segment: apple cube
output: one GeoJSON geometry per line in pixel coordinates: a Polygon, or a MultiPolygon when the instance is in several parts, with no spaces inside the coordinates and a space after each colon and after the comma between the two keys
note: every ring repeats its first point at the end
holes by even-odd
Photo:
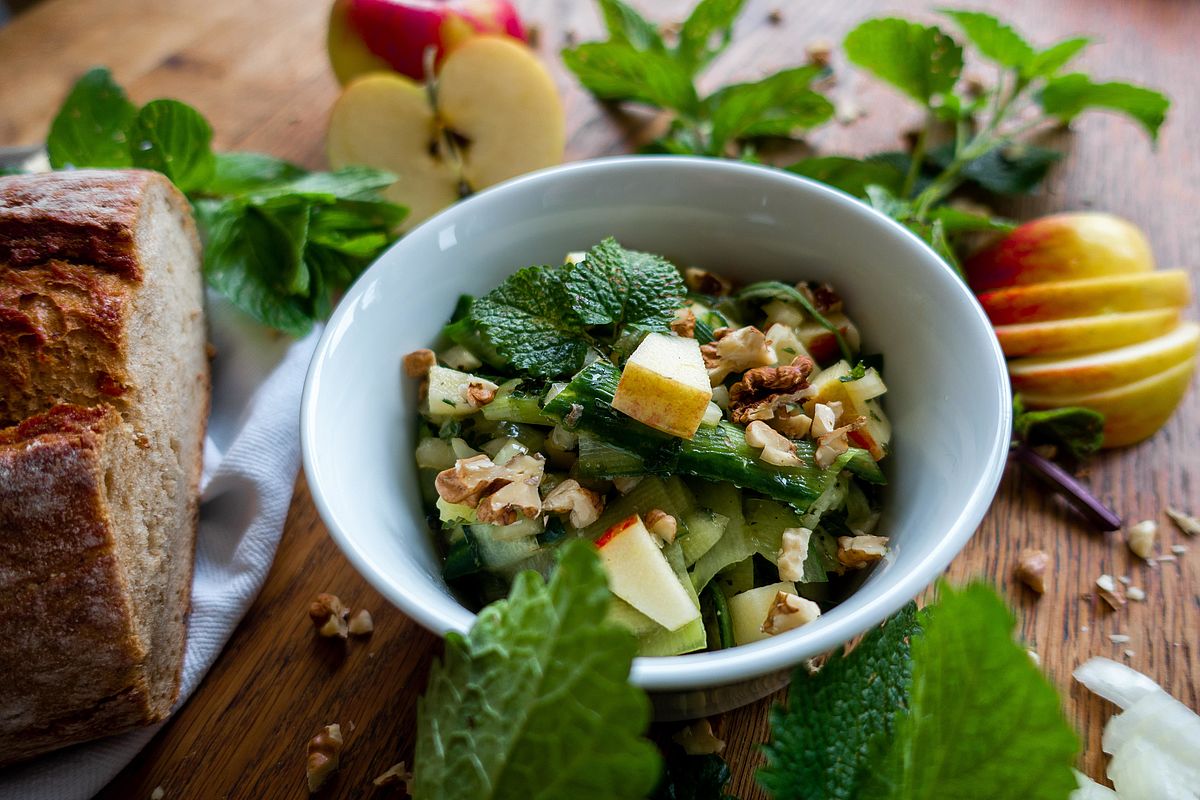
{"type": "Polygon", "coordinates": [[[892,433],[892,425],[877,400],[866,400],[863,405],[855,408],[855,412],[866,418],[865,426],[850,432],[848,437],[852,445],[869,451],[874,460],[879,461],[886,456],[892,433]]]}
{"type": "Polygon", "coordinates": [[[473,383],[494,390],[499,387],[490,381],[456,370],[435,365],[430,368],[428,375],[428,392],[427,396],[428,412],[433,417],[466,417],[479,410],[467,401],[467,389],[473,383]]]}
{"type": "Polygon", "coordinates": [[[698,344],[694,339],[651,333],[641,343],[626,363],[612,402],[613,408],[642,423],[669,434],[683,438],[693,437],[705,415],[712,397],[712,390],[698,344]]]}
{"type": "MultiPolygon", "coordinates": [[[[814,321],[808,321],[796,329],[797,337],[814,360],[821,365],[839,359],[840,349],[834,333],[814,321]]],[[[825,315],[826,320],[840,332],[852,351],[857,351],[861,343],[860,333],[854,324],[843,312],[835,312],[825,315]]]]}
{"type": "Polygon", "coordinates": [[[777,323],[770,326],[765,334],[769,344],[776,354],[777,362],[781,365],[790,364],[797,356],[809,356],[808,352],[797,336],[793,328],[782,323],[777,323]]]}
{"type": "Polygon", "coordinates": [[[887,388],[877,370],[873,367],[867,369],[861,378],[843,383],[843,387],[848,399],[855,409],[865,409],[865,403],[886,393],[887,388]]]}
{"type": "Polygon", "coordinates": [[[832,402],[841,402],[845,403],[849,401],[846,389],[848,383],[840,380],[844,377],[849,377],[851,373],[851,367],[847,361],[841,360],[813,375],[809,380],[810,394],[805,400],[805,410],[811,417],[814,407],[817,403],[828,404],[832,402]]]}
{"type": "Polygon", "coordinates": [[[700,616],[700,612],[686,591],[639,515],[634,514],[611,527],[595,541],[606,573],[612,593],[634,608],[668,630],[677,630],[700,616]]]}
{"type": "Polygon", "coordinates": [[[795,594],[796,588],[793,582],[784,581],[777,583],[749,590],[731,597],[728,602],[731,618],[735,643],[741,645],[770,638],[762,629],[769,611],[779,591],[795,594]]]}

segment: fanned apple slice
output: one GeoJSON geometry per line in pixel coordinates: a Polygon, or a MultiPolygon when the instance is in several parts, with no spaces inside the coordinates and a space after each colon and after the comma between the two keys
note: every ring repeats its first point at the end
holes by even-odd
{"type": "Polygon", "coordinates": [[[993,290],[979,295],[978,299],[994,325],[1016,324],[1064,319],[1115,312],[1128,312],[1189,305],[1191,295],[1190,278],[1185,270],[1162,271],[1022,285],[993,290]]]}
{"type": "Polygon", "coordinates": [[[328,158],[333,169],[358,164],[395,173],[399,180],[382,193],[388,199],[410,209],[402,227],[407,230],[458,199],[459,178],[455,169],[437,156],[437,123],[424,87],[404,77],[395,74],[375,73],[357,79],[345,88],[333,107],[328,134],[328,158]]]}
{"type": "Polygon", "coordinates": [[[493,36],[478,36],[455,48],[446,59],[438,76],[437,93],[438,112],[442,123],[465,141],[462,147],[462,177],[471,190],[479,190],[523,173],[561,163],[565,145],[565,125],[562,105],[551,77],[529,48],[509,38],[493,36]]]}
{"type": "Polygon", "coordinates": [[[1180,315],[1179,307],[1147,311],[1116,313],[1062,320],[995,326],[995,332],[1005,356],[1038,356],[1092,352],[1131,344],[1154,338],[1175,328],[1180,315]]]}

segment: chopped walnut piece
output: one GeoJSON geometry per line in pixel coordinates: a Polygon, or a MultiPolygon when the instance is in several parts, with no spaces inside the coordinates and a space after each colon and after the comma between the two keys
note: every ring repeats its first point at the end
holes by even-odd
{"type": "Polygon", "coordinates": [[[576,528],[584,528],[598,520],[605,505],[604,497],[600,493],[583,487],[575,479],[567,479],[555,487],[542,501],[542,509],[547,512],[556,513],[569,513],[570,524],[576,528]]]}
{"type": "Polygon", "coordinates": [[[795,451],[795,444],[761,421],[753,421],[746,428],[746,442],[752,447],[761,448],[760,459],[765,462],[777,466],[801,466],[803,462],[795,451]]]}
{"type": "Polygon", "coordinates": [[[307,747],[306,772],[309,791],[315,794],[339,767],[340,755],[344,744],[340,725],[332,724],[324,727],[322,731],[309,741],[307,747]]]}
{"type": "Polygon", "coordinates": [[[1166,511],[1167,515],[1171,519],[1181,532],[1190,536],[1200,536],[1200,519],[1173,508],[1168,507],[1166,511]]]}
{"type": "Polygon", "coordinates": [[[742,378],[730,388],[729,410],[731,420],[738,424],[747,424],[751,421],[773,419],[779,407],[802,398],[808,386],[808,378],[815,366],[811,358],[798,355],[788,366],[758,367],[746,371],[742,378]]]}
{"type": "Polygon", "coordinates": [[[1126,595],[1129,600],[1140,602],[1146,600],[1146,594],[1144,590],[1136,586],[1130,586],[1126,591],[1126,595]]]}
{"type": "Polygon", "coordinates": [[[816,603],[788,592],[779,591],[769,610],[761,629],[763,633],[770,635],[776,635],[785,631],[794,629],[817,619],[820,615],[820,608],[816,603]]]}
{"type": "Polygon", "coordinates": [[[843,307],[843,300],[831,284],[824,282],[820,283],[814,282],[800,282],[796,286],[797,291],[806,296],[816,309],[823,314],[833,314],[841,311],[843,307]]]}
{"type": "Polygon", "coordinates": [[[364,608],[355,613],[348,621],[348,634],[356,636],[365,636],[373,632],[374,628],[373,620],[372,616],[368,610],[364,608]]]}
{"type": "Polygon", "coordinates": [[[484,453],[464,459],[458,459],[454,466],[439,473],[435,479],[435,487],[440,497],[447,502],[467,505],[473,507],[477,506],[482,495],[498,482],[511,482],[510,472],[504,467],[496,464],[484,453]]]}
{"type": "Polygon", "coordinates": [[[677,335],[686,338],[694,338],[696,319],[694,312],[690,309],[685,308],[677,310],[675,319],[670,323],[670,330],[677,335]]]}
{"type": "Polygon", "coordinates": [[[426,377],[431,367],[436,366],[436,355],[431,349],[420,349],[407,354],[403,358],[403,368],[407,376],[411,378],[422,378],[426,377]]]}
{"type": "Polygon", "coordinates": [[[780,581],[800,581],[804,574],[804,565],[808,556],[810,539],[812,532],[809,528],[786,528],[782,534],[782,544],[777,563],[780,581]]]}
{"type": "Polygon", "coordinates": [[[1033,549],[1027,549],[1020,554],[1016,573],[1018,578],[1031,589],[1039,594],[1045,593],[1045,579],[1049,563],[1049,556],[1045,551],[1033,549]]]}
{"type": "Polygon", "coordinates": [[[673,740],[682,747],[689,756],[696,756],[722,753],[725,747],[725,742],[714,734],[711,724],[707,719],[699,719],[686,726],[672,736],[673,740]]]}
{"type": "Polygon", "coordinates": [[[1124,592],[1120,584],[1114,580],[1112,576],[1107,574],[1103,574],[1095,581],[1099,596],[1114,610],[1118,609],[1126,604],[1124,592]]]}
{"type": "Polygon", "coordinates": [[[479,409],[493,401],[497,392],[497,387],[491,386],[478,381],[472,381],[463,389],[463,399],[473,408],[479,409]]]}
{"type": "Polygon", "coordinates": [[[837,560],[844,566],[856,569],[860,569],[883,558],[887,552],[888,538],[874,535],[859,535],[852,537],[838,537],[838,543],[837,560]]]}
{"type": "Polygon", "coordinates": [[[372,782],[374,786],[379,787],[389,786],[404,783],[407,791],[410,795],[412,791],[408,789],[413,778],[413,774],[407,770],[405,761],[401,761],[388,768],[385,772],[374,778],[372,782]]]}
{"type": "Polygon", "coordinates": [[[668,545],[675,541],[677,530],[677,521],[675,517],[658,508],[654,508],[647,513],[643,521],[650,533],[654,536],[664,545],[668,545]]]}
{"type": "Polygon", "coordinates": [[[777,363],[776,355],[762,331],[752,325],[723,333],[712,342],[701,346],[701,352],[712,387],[722,383],[728,375],[742,372],[758,367],[771,366],[777,363]]]}
{"type": "Polygon", "coordinates": [[[794,411],[784,408],[775,413],[775,416],[767,422],[771,427],[790,439],[799,439],[809,434],[813,420],[807,415],[799,411],[794,411]]]}
{"type": "Polygon", "coordinates": [[[830,433],[837,428],[837,419],[838,415],[830,404],[816,403],[813,409],[813,417],[811,433],[814,438],[820,437],[830,433]]]}
{"type": "Polygon", "coordinates": [[[827,39],[817,39],[805,46],[805,52],[808,63],[821,68],[829,66],[833,51],[833,44],[827,39]]]}
{"type": "Polygon", "coordinates": [[[1153,554],[1154,547],[1158,529],[1157,523],[1151,520],[1146,520],[1133,525],[1128,531],[1126,537],[1128,546],[1131,551],[1143,559],[1149,560],[1153,554]]]}
{"type": "Polygon", "coordinates": [[[698,293],[716,297],[727,296],[732,292],[733,285],[730,280],[719,274],[693,267],[684,269],[684,280],[689,289],[698,293]]]}
{"type": "Polygon", "coordinates": [[[541,456],[517,455],[503,466],[511,474],[510,482],[482,498],[476,507],[477,518],[485,523],[503,526],[516,522],[519,516],[534,518],[540,515],[543,507],[538,489],[544,473],[544,460],[541,456]]]}
{"type": "Polygon", "coordinates": [[[336,595],[321,592],[310,604],[308,612],[319,635],[330,638],[335,637],[345,639],[348,633],[348,626],[346,620],[349,610],[336,595]]]}

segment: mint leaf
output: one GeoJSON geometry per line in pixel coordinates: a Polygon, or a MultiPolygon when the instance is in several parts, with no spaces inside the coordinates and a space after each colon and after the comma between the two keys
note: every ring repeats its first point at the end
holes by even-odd
{"type": "Polygon", "coordinates": [[[650,709],[646,695],[626,682],[637,644],[630,632],[605,620],[610,597],[602,567],[589,542],[568,541],[548,588],[534,571],[518,574],[509,597],[483,609],[468,635],[447,634],[444,660],[432,668],[428,689],[418,704],[418,734],[412,795],[423,800],[634,800],[645,797],[656,785],[660,761],[654,747],[640,736],[648,724],[650,709]]]}
{"type": "Polygon", "coordinates": [[[656,26],[644,18],[634,9],[620,0],[597,0],[601,10],[611,40],[630,45],[639,50],[651,50],[664,52],[666,47],[656,26]]]}
{"type": "Polygon", "coordinates": [[[1024,76],[1028,79],[1051,76],[1056,73],[1072,60],[1093,41],[1087,37],[1075,37],[1057,43],[1046,49],[1037,53],[1029,62],[1023,71],[1024,76]]]}
{"type": "Polygon", "coordinates": [[[146,104],[137,114],[129,130],[129,146],[134,166],[158,171],[166,175],[182,192],[192,192],[203,188],[215,173],[216,163],[211,147],[212,130],[202,115],[190,106],[174,100],[160,99],[146,104]]]}
{"type": "Polygon", "coordinates": [[[678,745],[667,745],[662,777],[650,800],[724,800],[728,797],[723,790],[732,777],[727,763],[718,755],[689,756],[678,745]]]}
{"type": "Polygon", "coordinates": [[[396,178],[394,174],[371,168],[359,166],[349,166],[330,172],[303,173],[284,181],[263,186],[251,192],[258,199],[282,195],[299,195],[315,201],[332,203],[340,199],[354,200],[365,199],[378,200],[378,192],[395,182],[396,178]]]}
{"type": "MultiPolygon", "coordinates": [[[[1051,168],[1062,156],[1061,152],[1025,143],[1010,143],[992,149],[971,161],[962,169],[961,174],[964,179],[994,193],[1012,195],[1032,193],[1038,189],[1051,168]]],[[[930,161],[942,168],[947,168],[955,159],[953,144],[933,149],[928,155],[930,161]]]]}
{"type": "Polygon", "coordinates": [[[566,289],[558,269],[545,266],[531,266],[517,272],[471,306],[471,317],[486,343],[513,367],[537,377],[553,377],[579,371],[589,346],[584,323],[573,309],[573,299],[566,289]]]}
{"type": "Polygon", "coordinates": [[[986,216],[972,213],[950,206],[940,206],[930,212],[930,218],[941,223],[947,235],[978,232],[989,232],[1006,233],[1012,231],[1016,227],[1016,223],[1005,218],[986,216]]]}
{"type": "Polygon", "coordinates": [[[1095,83],[1086,75],[1079,72],[1050,79],[1037,98],[1041,106],[1046,113],[1068,122],[1084,111],[1090,109],[1106,109],[1127,115],[1139,123],[1147,132],[1153,140],[1157,140],[1158,131],[1164,121],[1171,101],[1159,92],[1143,87],[1119,82],[1095,83]]]}
{"type": "Polygon", "coordinates": [[[939,29],[898,18],[880,18],[866,21],[851,31],[844,41],[845,52],[850,61],[869,71],[928,107],[934,97],[950,92],[959,77],[963,64],[962,49],[954,40],[939,29]]]}
{"type": "Polygon", "coordinates": [[[955,21],[969,40],[984,57],[1006,68],[1020,70],[1030,63],[1035,54],[1034,48],[1019,34],[1011,27],[989,14],[973,11],[942,9],[941,12],[955,21]]]}
{"type": "Polygon", "coordinates": [[[764,747],[767,763],[758,773],[758,781],[776,797],[792,800],[853,800],[875,796],[860,793],[870,755],[885,746],[896,724],[897,717],[906,707],[907,691],[912,665],[909,657],[910,639],[920,631],[916,606],[911,602],[882,626],[871,630],[848,655],[844,646],[834,653],[814,676],[803,668],[795,670],[786,708],[776,707],[771,710],[771,742],[764,747]]]}
{"type": "Polygon", "coordinates": [[[127,132],[137,112],[136,106],[129,101],[124,91],[114,80],[109,70],[102,68],[94,68],[85,73],[74,85],[52,123],[46,142],[49,161],[55,169],[70,167],[129,167],[133,164],[127,139],[127,132]]]}
{"type": "Polygon", "coordinates": [[[295,179],[305,174],[305,170],[288,162],[271,156],[248,152],[216,153],[213,178],[202,188],[205,195],[214,196],[241,194],[263,189],[271,185],[295,179]]]}
{"type": "Polygon", "coordinates": [[[1081,461],[1099,451],[1103,444],[1104,416],[1090,409],[1079,407],[1069,407],[1037,411],[1025,411],[1018,396],[1014,401],[1014,412],[1013,433],[1014,437],[1030,445],[1050,444],[1060,448],[1073,460],[1081,461]]]}
{"type": "Polygon", "coordinates": [[[953,797],[985,797],[991,800],[1063,800],[1076,786],[1071,769],[1079,743],[1062,713],[1056,691],[1030,659],[1024,648],[1013,640],[1014,617],[992,588],[976,583],[957,591],[944,586],[936,606],[928,610],[922,621],[924,632],[911,643],[912,678],[907,711],[898,718],[890,747],[872,770],[861,796],[891,800],[930,800],[953,797]]]}
{"type": "Polygon", "coordinates": [[[690,114],[697,108],[698,99],[689,73],[668,54],[652,50],[640,51],[630,44],[616,41],[586,43],[562,52],[564,62],[586,88],[601,99],[637,101],[690,114]]]}
{"type": "Polygon", "coordinates": [[[585,262],[564,269],[563,281],[574,311],[585,325],[613,325],[619,328],[627,325],[652,330],[665,330],[685,300],[686,288],[677,269],[660,256],[624,249],[610,236],[587,252],[585,262]]]}
{"type": "Polygon", "coordinates": [[[810,128],[827,120],[833,115],[834,108],[826,98],[809,87],[813,79],[821,73],[820,67],[807,66],[782,71],[756,82],[730,85],[722,88],[706,99],[705,104],[710,111],[712,123],[711,148],[713,155],[721,153],[726,143],[737,138],[760,136],[788,136],[797,128],[810,128]]]}
{"type": "Polygon", "coordinates": [[[677,58],[692,75],[708,63],[729,45],[732,39],[733,25],[744,4],[744,0],[700,0],[680,29],[679,41],[675,51],[677,58]],[[714,46],[713,41],[715,36],[718,40],[714,46]]]}
{"type": "Polygon", "coordinates": [[[867,198],[867,186],[881,186],[894,195],[900,193],[904,179],[904,171],[885,161],[863,160],[848,157],[828,156],[804,159],[786,168],[790,172],[819,181],[856,197],[867,198]]]}

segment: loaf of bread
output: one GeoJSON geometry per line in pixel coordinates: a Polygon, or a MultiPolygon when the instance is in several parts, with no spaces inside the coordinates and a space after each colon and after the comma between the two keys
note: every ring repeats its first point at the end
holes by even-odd
{"type": "Polygon", "coordinates": [[[77,171],[0,179],[0,492],[0,649],[0,765],[165,718],[178,695],[190,594],[200,472],[209,387],[199,242],[186,199],[160,174],[141,171],[77,171]]]}

